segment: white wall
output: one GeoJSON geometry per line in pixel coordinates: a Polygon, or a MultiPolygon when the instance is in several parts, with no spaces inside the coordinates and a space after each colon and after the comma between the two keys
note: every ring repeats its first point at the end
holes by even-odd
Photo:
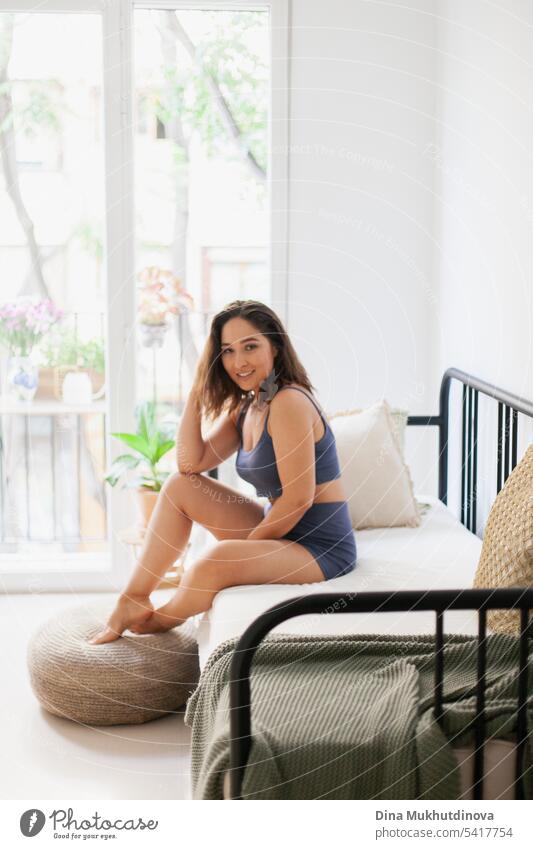
{"type": "MultiPolygon", "coordinates": [[[[426,154],[434,161],[436,201],[434,270],[439,296],[437,371],[451,364],[527,398],[533,398],[533,143],[533,4],[524,0],[503,0],[496,4],[475,0],[439,0],[437,7],[436,143],[426,154]]],[[[533,437],[529,423],[522,418],[519,427],[519,454],[533,437]]],[[[486,407],[480,423],[489,450],[495,439],[494,429],[489,428],[489,411],[486,407]]],[[[489,482],[495,486],[495,473],[490,466],[489,482]]]]}
{"type": "MultiPolygon", "coordinates": [[[[327,411],[370,404],[381,397],[414,413],[437,413],[439,377],[435,363],[436,301],[431,275],[433,242],[433,162],[424,152],[434,141],[434,21],[431,1],[417,0],[408,4],[363,2],[355,0],[293,0],[290,73],[289,330],[327,411]]],[[[434,490],[436,464],[435,435],[411,437],[410,461],[418,491],[434,490]]]]}
{"type": "Polygon", "coordinates": [[[533,62],[533,4],[519,0],[490,4],[477,0],[442,0],[438,7],[438,128],[435,147],[430,154],[435,161],[437,205],[435,269],[438,276],[440,299],[439,364],[453,363],[528,398],[533,394],[533,300],[532,291],[533,253],[531,246],[533,235],[533,62]]]}

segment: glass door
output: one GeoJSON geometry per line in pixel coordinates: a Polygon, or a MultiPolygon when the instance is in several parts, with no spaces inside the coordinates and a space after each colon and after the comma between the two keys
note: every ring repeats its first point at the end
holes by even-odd
{"type": "MultiPolygon", "coordinates": [[[[120,589],[132,567],[131,552],[123,539],[137,518],[134,476],[126,469],[115,487],[105,480],[112,464],[125,448],[112,434],[137,432],[140,411],[150,405],[165,428],[177,426],[213,313],[231,299],[252,297],[269,302],[283,315],[286,302],[286,189],[287,9],[283,0],[267,0],[259,4],[210,2],[206,3],[63,0],[0,0],[0,256],[3,273],[0,285],[0,576],[5,590],[120,589]]],[[[159,463],[163,475],[175,469],[173,450],[159,463]]],[[[238,486],[231,464],[221,469],[221,477],[238,486]]]]}
{"type": "Polygon", "coordinates": [[[0,177],[0,263],[3,271],[0,286],[0,569],[15,565],[22,571],[31,563],[58,569],[78,563],[102,563],[109,551],[106,493],[103,479],[107,462],[105,433],[108,392],[106,377],[105,206],[103,108],[102,18],[99,13],[16,12],[0,9],[0,142],[2,150],[0,177]]]}

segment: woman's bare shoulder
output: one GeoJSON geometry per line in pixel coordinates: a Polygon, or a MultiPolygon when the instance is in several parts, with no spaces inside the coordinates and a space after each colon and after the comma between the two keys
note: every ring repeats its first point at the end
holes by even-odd
{"type": "Polygon", "coordinates": [[[301,390],[305,393],[307,394],[311,394],[309,390],[305,387],[299,384],[295,383],[285,383],[287,384],[283,384],[279,389],[278,392],[280,392],[286,389],[291,388],[301,390]]]}
{"type": "Polygon", "coordinates": [[[309,401],[311,394],[306,388],[296,384],[284,384],[278,391],[270,403],[271,407],[288,412],[292,410],[300,411],[312,406],[304,400],[304,395],[309,401]],[[293,389],[302,390],[296,392],[284,391],[288,389],[293,389]]]}
{"type": "Polygon", "coordinates": [[[315,400],[312,392],[305,387],[300,385],[296,383],[290,383],[282,386],[278,391],[277,395],[283,392],[283,395],[288,396],[299,398],[303,395],[307,396],[307,398],[315,400]],[[295,389],[300,391],[294,392],[290,392],[286,393],[283,391],[287,389],[295,389]]]}

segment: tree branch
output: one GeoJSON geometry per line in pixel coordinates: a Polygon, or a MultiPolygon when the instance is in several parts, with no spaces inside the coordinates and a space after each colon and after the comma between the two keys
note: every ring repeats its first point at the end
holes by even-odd
{"type": "Polygon", "coordinates": [[[266,179],[265,171],[258,162],[247,144],[215,77],[207,71],[198,57],[195,46],[181,24],[175,12],[167,12],[167,20],[170,28],[187,52],[194,64],[206,79],[212,99],[228,136],[252,171],[254,177],[264,183],[266,179]]]}
{"type": "Polygon", "coordinates": [[[45,298],[50,298],[50,294],[43,274],[41,256],[34,232],[34,224],[28,213],[21,194],[16,157],[16,141],[13,125],[13,102],[9,86],[8,69],[12,46],[14,22],[14,15],[8,13],[3,16],[5,23],[2,34],[3,49],[0,54],[0,150],[5,180],[6,189],[11,199],[21,226],[25,234],[30,254],[31,265],[38,291],[45,298]]]}

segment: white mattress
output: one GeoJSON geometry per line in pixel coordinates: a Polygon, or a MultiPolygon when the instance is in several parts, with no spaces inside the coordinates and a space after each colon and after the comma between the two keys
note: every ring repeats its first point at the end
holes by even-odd
{"type": "MultiPolygon", "coordinates": [[[[305,584],[246,585],[228,588],[218,593],[210,610],[196,618],[195,625],[202,670],[212,651],[224,640],[241,634],[257,616],[273,605],[302,594],[312,593],[420,589],[466,588],[471,586],[483,542],[463,526],[436,497],[421,495],[417,499],[431,505],[418,528],[392,528],[356,531],[358,558],[357,566],[350,574],[324,582],[305,584]]],[[[340,614],[309,615],[291,619],[276,627],[271,633],[329,634],[350,633],[379,633],[412,634],[434,632],[435,614],[431,612],[340,614]]],[[[469,611],[451,611],[444,616],[444,632],[477,634],[477,614],[469,611]]]]}

